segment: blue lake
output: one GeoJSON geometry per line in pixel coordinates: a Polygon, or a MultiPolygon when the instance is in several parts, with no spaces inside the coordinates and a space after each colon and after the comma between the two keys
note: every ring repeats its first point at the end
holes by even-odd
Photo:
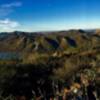
{"type": "Polygon", "coordinates": [[[20,53],[14,52],[0,52],[0,60],[9,60],[16,59],[20,59],[20,53]]]}

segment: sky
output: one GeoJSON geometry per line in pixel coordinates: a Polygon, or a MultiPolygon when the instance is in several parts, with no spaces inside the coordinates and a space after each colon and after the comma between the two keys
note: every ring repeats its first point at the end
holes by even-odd
{"type": "Polygon", "coordinates": [[[51,31],[60,30],[79,29],[91,29],[100,28],[100,0],[0,0],[0,31],[28,31],[32,32],[41,31],[51,31]]]}

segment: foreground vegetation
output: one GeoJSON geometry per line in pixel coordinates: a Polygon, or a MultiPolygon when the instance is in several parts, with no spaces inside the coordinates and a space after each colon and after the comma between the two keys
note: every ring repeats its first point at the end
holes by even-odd
{"type": "Polygon", "coordinates": [[[100,52],[96,51],[95,54],[93,52],[76,54],[63,54],[60,56],[40,56],[40,58],[38,57],[34,60],[34,64],[28,64],[27,62],[25,63],[24,61],[20,62],[17,64],[1,64],[0,67],[0,92],[1,98],[0,100],[14,100],[13,98],[20,96],[26,96],[28,99],[29,100],[34,97],[34,98],[37,97],[45,96],[45,98],[49,98],[53,96],[55,97],[57,95],[57,91],[59,96],[65,89],[69,89],[69,87],[71,87],[75,84],[82,86],[82,84],[87,85],[87,82],[85,83],[84,84],[83,80],[90,82],[91,81],[95,86],[97,95],[100,96],[100,89],[99,91],[100,83],[100,76],[99,78],[100,72],[100,52]],[[83,74],[83,78],[82,80],[82,76],[83,74]]]}

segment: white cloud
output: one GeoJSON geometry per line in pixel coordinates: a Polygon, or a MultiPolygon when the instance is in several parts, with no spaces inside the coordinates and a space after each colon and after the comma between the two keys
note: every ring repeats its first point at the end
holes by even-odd
{"type": "Polygon", "coordinates": [[[12,31],[17,30],[15,29],[21,25],[16,21],[13,21],[9,19],[3,19],[5,20],[0,20],[0,31],[12,31]]]}
{"type": "Polygon", "coordinates": [[[0,7],[0,16],[6,16],[12,13],[14,10],[9,8],[10,9],[1,9],[0,7]]]}
{"type": "Polygon", "coordinates": [[[20,2],[14,2],[10,3],[1,5],[1,8],[10,8],[15,7],[19,7],[23,4],[20,2]]]}
{"type": "Polygon", "coordinates": [[[22,2],[10,2],[12,3],[4,4],[0,5],[0,16],[6,16],[12,13],[13,11],[14,13],[15,8],[20,7],[22,6],[22,2]]]}

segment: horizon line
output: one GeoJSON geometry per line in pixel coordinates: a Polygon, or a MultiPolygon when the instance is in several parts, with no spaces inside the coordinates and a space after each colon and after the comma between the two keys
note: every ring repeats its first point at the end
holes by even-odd
{"type": "Polygon", "coordinates": [[[20,30],[7,31],[0,31],[0,33],[4,33],[4,32],[8,33],[12,32],[10,33],[17,32],[24,32],[37,33],[41,33],[46,32],[44,33],[49,32],[56,32],[65,31],[78,30],[100,30],[100,28],[82,28],[84,29],[80,28],[73,28],[69,29],[65,29],[59,30],[60,29],[56,30],[46,30],[42,31],[44,30],[36,31],[32,31],[20,30]]]}

